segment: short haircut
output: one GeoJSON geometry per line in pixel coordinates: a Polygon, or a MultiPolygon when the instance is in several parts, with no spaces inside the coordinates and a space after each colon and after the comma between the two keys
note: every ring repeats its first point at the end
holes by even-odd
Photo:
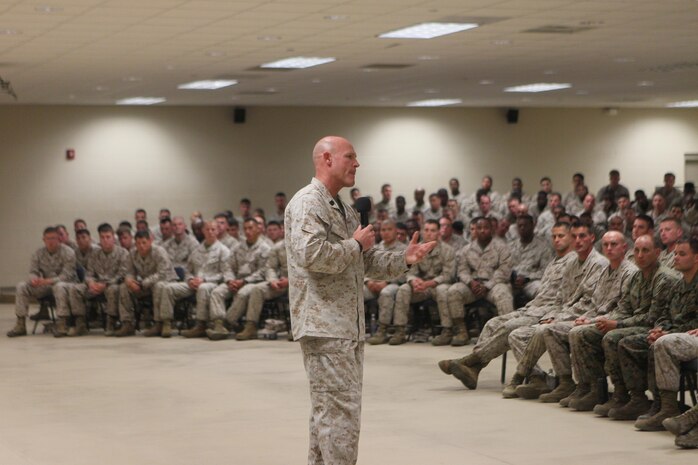
{"type": "Polygon", "coordinates": [[[664,175],[665,179],[667,177],[671,177],[675,178],[675,176],[673,172],[666,172],[664,175]]]}
{"type": "Polygon", "coordinates": [[[689,244],[690,247],[693,254],[698,254],[698,239],[692,238],[682,238],[676,242],[676,245],[681,244],[685,244],[685,243],[689,244]]]}
{"type": "Polygon", "coordinates": [[[552,192],[548,195],[551,197],[555,196],[559,198],[561,201],[562,199],[562,197],[560,193],[558,192],[552,192]]]}
{"type": "Polygon", "coordinates": [[[552,181],[550,177],[546,176],[545,176],[540,179],[539,183],[541,183],[545,181],[551,182],[552,184],[552,181]]]}
{"type": "Polygon", "coordinates": [[[385,188],[390,187],[391,187],[391,185],[387,183],[385,185],[384,183],[381,187],[381,193],[385,188]]]}
{"type": "Polygon", "coordinates": [[[438,198],[438,194],[436,193],[430,193],[428,197],[429,199],[434,198],[438,198]]]}
{"type": "Polygon", "coordinates": [[[275,220],[270,220],[267,224],[267,228],[271,226],[276,226],[281,227],[281,223],[275,220]]]}
{"type": "Polygon", "coordinates": [[[144,238],[149,239],[151,238],[150,231],[148,230],[141,230],[135,233],[135,239],[144,238]]]}
{"type": "Polygon", "coordinates": [[[252,222],[253,223],[256,225],[259,225],[258,221],[254,217],[250,217],[245,219],[244,218],[244,223],[252,222]]]}
{"type": "Polygon", "coordinates": [[[462,235],[464,231],[464,224],[462,221],[458,220],[452,223],[453,230],[457,233],[457,234],[462,235]]]}
{"type": "Polygon", "coordinates": [[[146,228],[150,227],[149,226],[147,221],[145,220],[140,220],[136,222],[137,228],[140,225],[145,225],[146,228]]]}
{"type": "Polygon", "coordinates": [[[97,230],[99,234],[107,232],[111,232],[113,235],[114,231],[114,230],[112,226],[108,223],[103,223],[98,226],[97,230]]]}
{"type": "Polygon", "coordinates": [[[654,229],[655,224],[653,218],[646,214],[640,214],[636,216],[635,220],[639,220],[643,221],[647,224],[649,229],[654,229]]]}
{"type": "Polygon", "coordinates": [[[442,217],[438,220],[440,224],[440,221],[443,219],[448,220],[451,224],[452,226],[453,222],[450,217],[443,215],[445,216],[440,216],[442,217]]]}
{"type": "Polygon", "coordinates": [[[76,236],[77,237],[82,236],[86,236],[91,237],[89,230],[85,229],[81,229],[75,232],[76,236]]]}
{"type": "Polygon", "coordinates": [[[214,219],[223,218],[224,218],[227,220],[229,217],[229,215],[223,212],[219,212],[214,215],[214,219]]]}
{"type": "Polygon", "coordinates": [[[585,178],[583,174],[584,173],[579,172],[577,172],[573,174],[573,178],[575,177],[579,177],[583,182],[585,178]]]}
{"type": "Polygon", "coordinates": [[[615,169],[613,169],[609,172],[609,176],[620,176],[619,170],[615,169]]]}
{"type": "Polygon", "coordinates": [[[160,213],[167,212],[169,217],[170,212],[171,213],[170,209],[166,208],[161,208],[159,212],[160,213]]]}
{"type": "Polygon", "coordinates": [[[395,220],[389,218],[387,219],[382,221],[380,224],[381,227],[385,226],[389,226],[391,225],[394,227],[396,227],[396,223],[397,224],[395,220]]]}
{"type": "Polygon", "coordinates": [[[434,219],[429,219],[425,221],[425,225],[428,224],[432,224],[436,226],[438,229],[440,225],[438,221],[434,219]]]}
{"type": "Polygon", "coordinates": [[[63,230],[67,231],[67,229],[65,225],[61,224],[57,224],[55,227],[57,231],[61,229],[63,229],[63,230]]]}
{"type": "Polygon", "coordinates": [[[577,221],[573,222],[571,227],[574,229],[579,228],[585,228],[589,234],[593,236],[594,234],[592,224],[586,223],[579,219],[577,221]]]}
{"type": "Polygon", "coordinates": [[[397,222],[396,225],[396,229],[406,230],[407,229],[407,225],[405,223],[401,222],[397,222]]]}
{"type": "Polygon", "coordinates": [[[471,226],[475,224],[480,220],[487,219],[483,216],[477,216],[473,218],[472,218],[469,224],[471,226]]]}
{"type": "Polygon", "coordinates": [[[283,192],[277,192],[275,195],[275,197],[286,197],[286,194],[283,192]]]}
{"type": "Polygon", "coordinates": [[[117,236],[120,237],[127,234],[131,236],[133,235],[132,231],[130,227],[126,227],[120,226],[117,230],[117,236]]]}
{"type": "Polygon", "coordinates": [[[659,224],[664,223],[670,222],[674,223],[675,226],[680,229],[682,228],[681,222],[675,218],[671,217],[669,217],[662,219],[659,224]]]}
{"type": "Polygon", "coordinates": [[[616,199],[625,198],[630,199],[630,196],[628,194],[622,193],[618,195],[617,194],[616,199]]]}
{"type": "Polygon", "coordinates": [[[158,222],[161,224],[167,223],[171,223],[172,221],[170,217],[168,216],[164,217],[158,222]]]}
{"type": "Polygon", "coordinates": [[[119,230],[121,228],[127,227],[130,231],[132,228],[132,224],[128,221],[121,221],[118,226],[119,230]]]}
{"type": "Polygon", "coordinates": [[[565,227],[564,228],[569,231],[571,229],[571,225],[569,222],[563,221],[557,221],[553,226],[553,228],[565,227]]]}
{"type": "Polygon", "coordinates": [[[146,210],[142,208],[137,208],[139,209],[136,209],[135,213],[144,213],[145,215],[146,211],[146,210]]]}
{"type": "Polygon", "coordinates": [[[248,206],[252,205],[251,204],[251,201],[247,198],[243,198],[240,200],[240,204],[244,204],[248,206]]]}
{"type": "Polygon", "coordinates": [[[524,215],[519,215],[516,219],[516,221],[520,220],[524,220],[534,223],[534,221],[533,217],[529,214],[522,214],[524,215]]]}
{"type": "Polygon", "coordinates": [[[59,234],[58,233],[58,231],[57,227],[53,226],[49,226],[44,229],[43,234],[44,235],[51,233],[59,234]]]}
{"type": "Polygon", "coordinates": [[[86,221],[84,219],[80,218],[76,219],[75,219],[73,223],[75,225],[80,222],[84,224],[86,224],[86,221]]]}

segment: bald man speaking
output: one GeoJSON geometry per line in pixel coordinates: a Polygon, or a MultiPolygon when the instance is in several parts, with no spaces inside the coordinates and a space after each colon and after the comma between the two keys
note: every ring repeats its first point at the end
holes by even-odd
{"type": "Polygon", "coordinates": [[[310,387],[311,401],[309,464],[346,465],[356,464],[359,440],[365,328],[363,297],[364,273],[374,279],[390,280],[406,272],[409,266],[422,260],[435,246],[435,242],[418,244],[416,233],[406,249],[400,252],[379,251],[374,248],[375,235],[372,226],[361,227],[357,213],[338,196],[341,188],[354,186],[356,173],[359,165],[354,148],[345,138],[329,136],[318,141],[313,151],[315,175],[310,184],[298,191],[287,206],[285,216],[291,319],[294,339],[300,342],[310,387]]]}

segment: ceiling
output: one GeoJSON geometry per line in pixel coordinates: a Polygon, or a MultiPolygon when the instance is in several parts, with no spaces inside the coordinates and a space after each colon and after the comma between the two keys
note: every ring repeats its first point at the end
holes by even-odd
{"type": "Polygon", "coordinates": [[[11,84],[19,100],[0,92],[0,104],[43,104],[112,105],[118,99],[137,96],[166,97],[166,105],[280,105],[397,107],[412,101],[433,98],[461,98],[464,106],[662,107],[671,102],[698,99],[698,1],[694,0],[151,0],[0,0],[0,76],[11,84]],[[429,40],[381,39],[378,34],[426,21],[475,21],[482,27],[429,40]],[[260,70],[259,64],[293,56],[337,57],[335,62],[307,69],[287,71],[260,70]],[[240,81],[237,85],[213,91],[178,90],[176,86],[196,79],[230,78],[240,81]],[[504,87],[537,82],[571,83],[573,88],[534,94],[504,93],[504,87]],[[559,32],[526,32],[545,27],[559,32]]]}

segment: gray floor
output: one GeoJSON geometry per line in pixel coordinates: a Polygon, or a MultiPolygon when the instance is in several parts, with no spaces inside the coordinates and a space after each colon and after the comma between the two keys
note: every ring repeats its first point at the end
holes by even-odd
{"type": "MultiPolygon", "coordinates": [[[[308,392],[298,345],[287,341],[213,342],[186,339],[104,338],[99,330],[79,339],[57,339],[45,334],[9,340],[3,335],[13,325],[13,306],[0,304],[0,370],[0,465],[86,464],[171,465],[260,464],[281,465],[306,463],[308,392]]],[[[366,348],[363,424],[359,464],[478,464],[696,464],[698,451],[676,450],[670,433],[640,433],[627,422],[616,422],[534,401],[501,399],[498,360],[484,371],[477,391],[467,391],[456,379],[443,375],[435,365],[439,359],[459,356],[464,350],[409,343],[399,347],[379,346],[366,348]]]]}

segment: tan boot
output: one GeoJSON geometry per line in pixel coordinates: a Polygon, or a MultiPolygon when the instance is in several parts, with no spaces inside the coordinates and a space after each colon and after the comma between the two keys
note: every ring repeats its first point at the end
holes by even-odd
{"type": "Polygon", "coordinates": [[[693,406],[691,409],[678,416],[664,420],[662,423],[666,430],[670,431],[673,435],[679,436],[687,433],[698,424],[698,406],[693,406]]]}
{"type": "Polygon", "coordinates": [[[67,318],[63,317],[57,317],[53,331],[54,337],[58,338],[67,336],[68,331],[67,326],[67,318]]]}
{"type": "Polygon", "coordinates": [[[610,399],[606,403],[594,406],[593,413],[602,417],[607,417],[610,410],[622,407],[624,405],[629,402],[630,398],[627,392],[628,391],[621,387],[616,387],[610,399]]]}
{"type": "Polygon", "coordinates": [[[676,437],[675,441],[675,445],[682,448],[687,449],[693,449],[698,448],[698,424],[691,429],[691,430],[684,434],[676,437]]]}
{"type": "Polygon", "coordinates": [[[226,328],[223,321],[219,319],[214,321],[214,328],[205,331],[205,335],[206,334],[210,340],[216,341],[228,339],[230,333],[226,328]]]}
{"type": "Polygon", "coordinates": [[[615,420],[636,420],[641,415],[647,412],[650,408],[651,404],[644,392],[635,391],[630,393],[631,397],[629,402],[622,407],[611,409],[608,414],[608,417],[615,420]]]}
{"type": "Polygon", "coordinates": [[[82,336],[88,334],[88,329],[86,324],[85,317],[76,317],[75,326],[70,328],[67,335],[70,337],[82,336]]]}
{"type": "Polygon", "coordinates": [[[565,376],[561,376],[559,385],[551,392],[546,394],[542,394],[539,398],[540,401],[546,403],[556,403],[573,393],[577,385],[573,382],[572,376],[567,375],[565,376]]]}
{"type": "Polygon", "coordinates": [[[563,407],[567,408],[571,402],[575,399],[580,398],[586,395],[591,389],[590,384],[583,382],[579,382],[576,387],[574,391],[568,396],[560,400],[559,404],[563,407]]]}
{"type": "Polygon", "coordinates": [[[472,390],[476,389],[479,375],[479,373],[483,367],[482,365],[467,366],[463,364],[457,363],[452,363],[451,366],[452,375],[461,381],[467,388],[472,390]]]}
{"type": "Polygon", "coordinates": [[[663,420],[675,417],[681,414],[678,405],[676,391],[670,391],[662,390],[659,394],[661,405],[661,409],[654,415],[646,419],[638,419],[635,423],[636,428],[642,431],[664,431],[663,420]]]}
{"type": "Polygon", "coordinates": [[[517,373],[515,373],[509,383],[505,387],[502,392],[503,398],[517,398],[518,396],[516,393],[516,388],[524,383],[525,377],[517,373]]]}
{"type": "Polygon", "coordinates": [[[163,326],[163,322],[161,321],[157,321],[151,328],[145,331],[144,330],[143,336],[146,337],[153,337],[160,336],[162,332],[163,326]]]}
{"type": "Polygon", "coordinates": [[[549,386],[548,386],[544,375],[529,376],[529,382],[521,385],[516,388],[516,392],[517,396],[523,399],[538,399],[541,395],[552,391],[549,386]]]}
{"type": "Polygon", "coordinates": [[[111,337],[115,335],[115,330],[116,318],[111,316],[107,316],[106,326],[105,328],[104,335],[108,337],[111,337]]]}
{"type": "Polygon", "coordinates": [[[257,326],[255,322],[250,321],[246,321],[244,326],[244,330],[236,335],[235,339],[239,341],[251,340],[252,339],[257,339],[257,326]]]}
{"type": "Polygon", "coordinates": [[[380,324],[378,329],[375,334],[366,340],[366,342],[372,345],[378,345],[387,343],[389,340],[388,334],[387,336],[388,325],[380,324]]]}
{"type": "Polygon", "coordinates": [[[407,341],[407,337],[406,333],[405,326],[395,326],[395,332],[388,342],[389,345],[399,345],[403,344],[407,341]]]}
{"type": "Polygon", "coordinates": [[[463,318],[457,318],[453,320],[454,335],[451,341],[451,346],[463,346],[469,343],[470,338],[467,327],[463,318]]]}
{"type": "Polygon", "coordinates": [[[451,327],[443,327],[441,334],[433,338],[431,342],[433,346],[440,346],[449,345],[453,338],[453,332],[451,327]]]}
{"type": "Polygon", "coordinates": [[[26,325],[26,321],[25,317],[17,317],[15,327],[7,333],[7,337],[11,337],[26,336],[27,334],[26,325]]]}
{"type": "Polygon", "coordinates": [[[206,336],[207,322],[202,320],[197,320],[195,326],[192,328],[181,332],[181,336],[188,338],[198,338],[206,336]]]}
{"type": "Polygon", "coordinates": [[[129,321],[122,321],[121,328],[117,331],[114,334],[115,337],[124,337],[133,336],[135,333],[135,329],[133,325],[132,321],[128,320],[129,321]]]}
{"type": "Polygon", "coordinates": [[[171,320],[164,320],[162,323],[162,327],[160,335],[163,338],[170,338],[171,336],[172,331],[171,320]]]}
{"type": "Polygon", "coordinates": [[[592,411],[598,405],[603,405],[599,403],[599,390],[595,382],[590,385],[590,391],[585,395],[571,400],[568,405],[569,408],[578,411],[592,411]]]}

